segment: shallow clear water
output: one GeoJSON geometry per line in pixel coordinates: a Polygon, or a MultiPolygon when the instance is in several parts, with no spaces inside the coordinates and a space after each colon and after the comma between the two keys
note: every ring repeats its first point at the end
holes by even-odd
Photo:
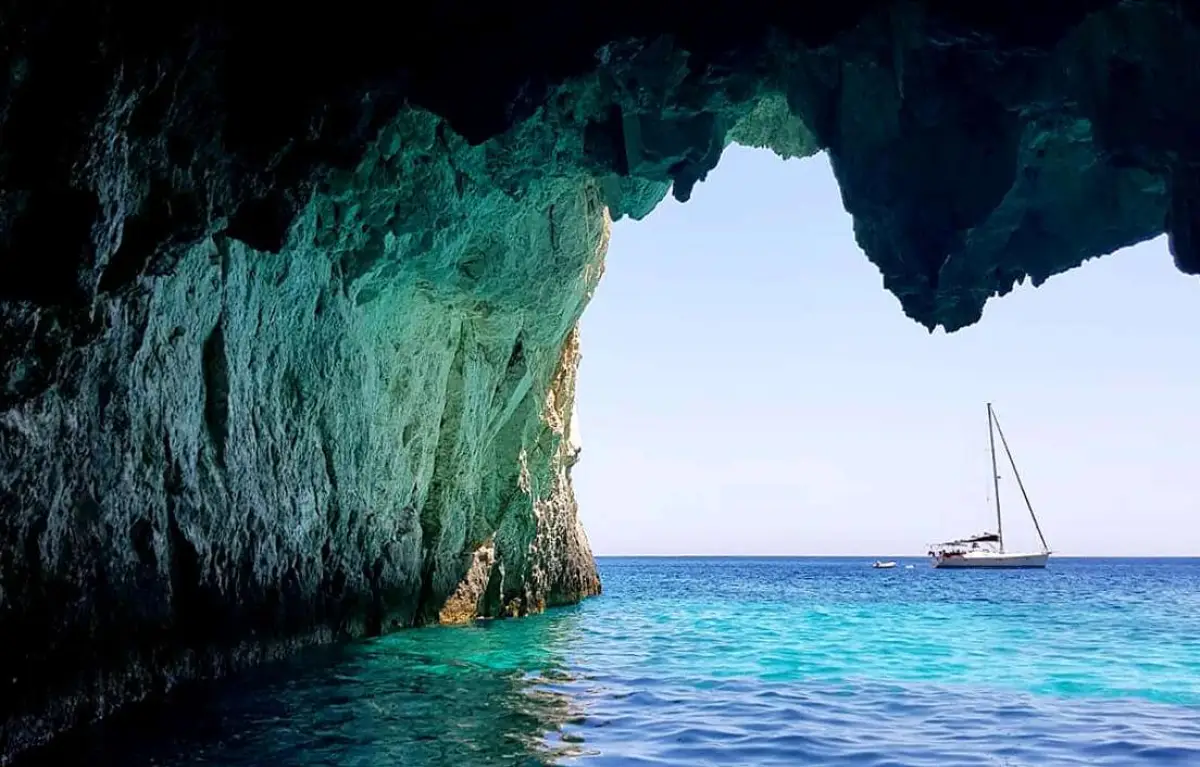
{"type": "Polygon", "coordinates": [[[862,559],[601,559],[605,596],[537,618],[403,632],[375,641],[309,655],[96,731],[88,738],[42,756],[45,762],[166,766],[420,765],[822,765],[920,767],[927,765],[1200,765],[1200,560],[1053,560],[1047,571],[939,572],[916,560],[914,569],[874,570],[862,559]]]}

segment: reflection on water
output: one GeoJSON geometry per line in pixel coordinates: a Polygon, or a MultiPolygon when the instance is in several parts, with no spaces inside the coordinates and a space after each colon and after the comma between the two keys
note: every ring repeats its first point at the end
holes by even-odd
{"type": "Polygon", "coordinates": [[[336,649],[312,652],[202,692],[193,690],[170,705],[112,721],[25,760],[22,765],[188,766],[251,767],[418,765],[543,765],[574,754],[577,747],[557,735],[557,730],[577,718],[567,697],[547,687],[572,681],[563,655],[578,634],[579,614],[571,609],[527,620],[481,623],[471,627],[421,629],[336,649]]]}

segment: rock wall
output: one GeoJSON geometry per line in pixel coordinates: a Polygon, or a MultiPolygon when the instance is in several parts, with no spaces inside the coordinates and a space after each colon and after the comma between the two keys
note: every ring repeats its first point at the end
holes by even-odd
{"type": "Polygon", "coordinates": [[[580,357],[578,328],[572,330],[563,346],[551,383],[543,398],[532,441],[526,440],[517,448],[517,461],[510,482],[515,482],[514,507],[505,512],[494,535],[473,552],[467,571],[437,617],[441,623],[459,623],[481,616],[517,616],[575,602],[584,597],[601,593],[601,586],[586,535],[579,520],[569,472],[577,461],[581,445],[570,438],[575,415],[574,411],[575,383],[580,357]]]}
{"type": "Polygon", "coordinates": [[[186,679],[217,675],[303,646],[437,620],[458,621],[481,615],[522,615],[600,592],[594,562],[578,523],[568,474],[575,454],[567,439],[579,352],[575,324],[601,273],[610,224],[596,183],[570,172],[527,185],[519,199],[500,190],[483,147],[469,147],[430,113],[412,110],[389,126],[355,172],[304,208],[279,254],[265,253],[219,234],[182,249],[170,273],[148,278],[142,293],[96,302],[104,330],[63,365],[71,372],[47,392],[0,413],[0,499],[4,540],[14,542],[0,553],[4,747],[9,752],[186,679]],[[469,601],[460,592],[478,581],[483,585],[469,601]]]}

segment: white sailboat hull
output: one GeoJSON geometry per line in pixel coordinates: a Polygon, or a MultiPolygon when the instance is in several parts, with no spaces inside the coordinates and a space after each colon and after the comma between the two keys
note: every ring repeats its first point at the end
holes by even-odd
{"type": "Polygon", "coordinates": [[[955,569],[992,568],[1045,568],[1051,552],[1021,553],[979,551],[953,556],[936,554],[931,558],[934,568],[955,569]]]}

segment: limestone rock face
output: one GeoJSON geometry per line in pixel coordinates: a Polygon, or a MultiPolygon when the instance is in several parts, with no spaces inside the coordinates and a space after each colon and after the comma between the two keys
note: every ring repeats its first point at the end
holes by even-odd
{"type": "Polygon", "coordinates": [[[190,679],[212,676],[309,644],[427,622],[528,613],[600,590],[571,490],[570,469],[580,453],[574,403],[578,318],[600,276],[610,220],[645,217],[668,192],[685,201],[733,140],[795,157],[828,151],[859,243],[912,319],[952,330],[979,320],[986,301],[1028,276],[1036,282],[1126,245],[1167,231],[1179,268],[1200,274],[1200,12],[1176,0],[921,1],[610,3],[602,8],[544,3],[340,4],[328,13],[305,15],[287,8],[17,0],[0,19],[0,175],[0,637],[0,760],[75,724],[190,679]]]}
{"type": "Polygon", "coordinates": [[[0,499],[4,508],[3,631],[9,651],[2,657],[8,746],[17,748],[47,736],[55,724],[85,719],[183,680],[222,673],[315,642],[374,633],[423,622],[526,613],[599,593],[594,562],[578,523],[568,473],[575,456],[566,438],[578,361],[576,322],[601,273],[609,223],[597,182],[569,169],[526,184],[519,198],[501,189],[484,146],[470,147],[427,111],[411,110],[387,127],[357,169],[331,183],[302,209],[278,253],[267,253],[220,234],[183,246],[168,273],[145,277],[138,291],[97,301],[99,335],[64,358],[63,381],[0,412],[0,499]],[[467,605],[457,593],[482,578],[481,593],[467,605]]]}

